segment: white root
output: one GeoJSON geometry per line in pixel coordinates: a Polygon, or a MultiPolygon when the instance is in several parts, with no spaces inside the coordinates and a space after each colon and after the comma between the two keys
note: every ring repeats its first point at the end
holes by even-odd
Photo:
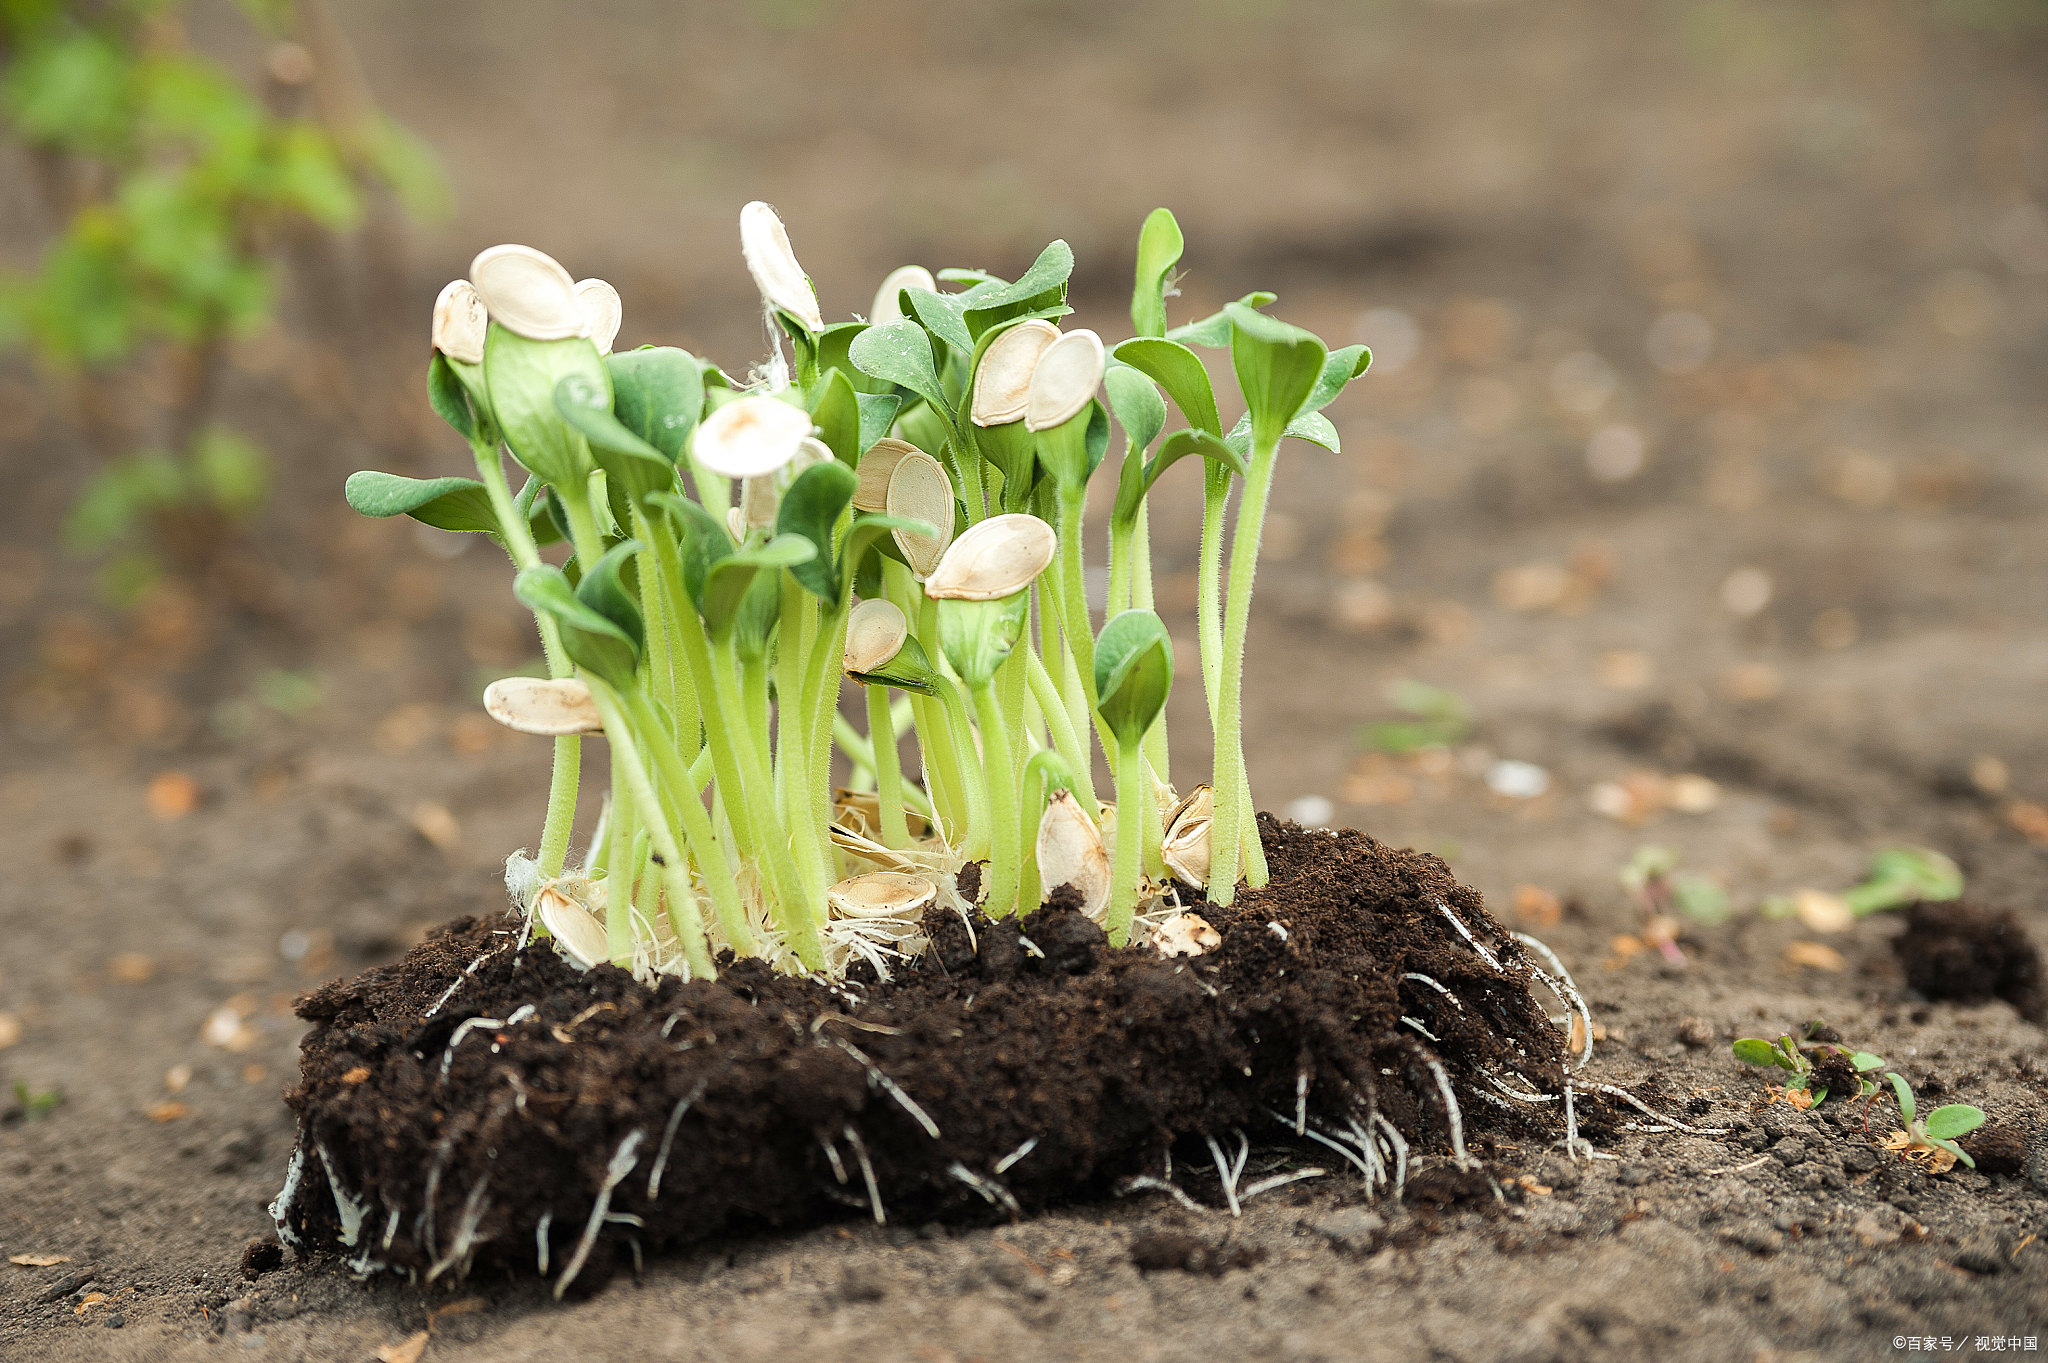
{"type": "Polygon", "coordinates": [[[838,1184],[845,1185],[848,1181],[848,1175],[843,1162],[836,1148],[836,1144],[830,1141],[821,1140],[820,1144],[826,1155],[838,1184]]]}
{"type": "Polygon", "coordinates": [[[1408,1146],[1398,1129],[1381,1114],[1376,1111],[1370,1115],[1368,1126],[1377,1125],[1380,1129],[1382,1141],[1386,1143],[1396,1163],[1396,1170],[1393,1191],[1397,1201],[1404,1191],[1407,1168],[1408,1146]]]}
{"type": "Polygon", "coordinates": [[[1602,1083],[1595,1083],[1588,1088],[1621,1099],[1656,1121],[1667,1124],[1670,1128],[1697,1135],[1715,1135],[1728,1134],[1729,1128],[1696,1128],[1677,1119],[1653,1111],[1633,1095],[1618,1087],[1602,1083]]]}
{"type": "Polygon", "coordinates": [[[1191,1211],[1202,1213],[1213,1210],[1196,1202],[1183,1190],[1169,1180],[1156,1178],[1146,1175],[1134,1175],[1120,1182],[1114,1189],[1115,1195],[1121,1197],[1142,1191],[1158,1191],[1168,1194],[1181,1206],[1191,1211]]]}
{"type": "Polygon", "coordinates": [[[1013,1216],[1022,1216],[1022,1210],[1014,1196],[1000,1182],[977,1175],[956,1159],[949,1164],[948,1173],[972,1189],[992,1205],[1000,1205],[1013,1216]]]}
{"type": "Polygon", "coordinates": [[[886,1215],[880,1195],[878,1182],[864,1145],[857,1131],[850,1123],[844,1127],[844,1133],[854,1151],[862,1172],[868,1193],[870,1210],[877,1224],[886,1224],[886,1215]]]}
{"type": "Polygon", "coordinates": [[[570,1262],[566,1265],[553,1290],[553,1295],[558,1301],[582,1269],[594,1244],[608,1209],[613,1190],[631,1171],[637,1161],[637,1150],[645,1134],[637,1128],[625,1137],[609,1163],[605,1179],[601,1185],[589,1219],[570,1262]]]}
{"type": "Polygon", "coordinates": [[[1475,1166],[1465,1147],[1461,1109],[1458,1104],[1448,1075],[1439,1061],[1429,1056],[1424,1062],[1434,1075],[1443,1101],[1452,1139],[1454,1162],[1462,1169],[1469,1169],[1475,1166]]]}
{"type": "Polygon", "coordinates": [[[702,1095],[709,1080],[700,1080],[690,1093],[680,1100],[668,1120],[649,1178],[647,1196],[651,1204],[658,1196],[661,1176],[671,1151],[673,1141],[682,1118],[689,1109],[702,1095]]]}
{"type": "Polygon", "coordinates": [[[1441,1044],[1441,1040],[1417,1019],[1404,1015],[1398,1020],[1402,1023],[1407,1025],[1432,1042],[1441,1044]]]}
{"type": "Polygon", "coordinates": [[[494,947],[480,955],[472,961],[432,1006],[422,1014],[422,1021],[430,1019],[438,1012],[477,969],[501,948],[494,947]]]}
{"type": "Polygon", "coordinates": [[[304,1173],[305,1153],[302,1145],[295,1144],[288,1164],[284,1184],[267,1209],[273,1219],[279,1240],[295,1250],[303,1249],[303,1242],[290,1225],[288,1219],[296,1193],[304,1173]]]}
{"type": "Polygon", "coordinates": [[[1400,977],[1405,980],[1414,980],[1429,986],[1445,997],[1462,1012],[1463,1006],[1461,1000],[1441,983],[1428,975],[1416,972],[1407,972],[1400,977]]]}
{"type": "Polygon", "coordinates": [[[1240,1129],[1237,1133],[1241,1143],[1240,1149],[1234,1160],[1227,1161],[1220,1146],[1213,1135],[1205,1135],[1205,1139],[1211,1151],[1222,1185],[1228,1207],[1233,1217],[1241,1216],[1240,1202],[1236,1190],[1238,1181],[1249,1155],[1250,1147],[1249,1140],[1240,1129]]]}
{"type": "Polygon", "coordinates": [[[463,1212],[447,1254],[432,1264],[427,1272],[427,1281],[431,1282],[459,1261],[465,1264],[475,1245],[482,1242],[475,1234],[484,1212],[483,1196],[489,1187],[490,1175],[488,1169],[465,1200],[463,1212]]]}
{"type": "Polygon", "coordinates": [[[536,1005],[530,1003],[522,1005],[511,1013],[505,1021],[505,1026],[514,1026],[536,1015],[537,1011],[536,1005]]]}
{"type": "Polygon", "coordinates": [[[1457,915],[1445,904],[1439,901],[1436,906],[1439,910],[1451,923],[1480,957],[1497,971],[1506,974],[1506,970],[1496,956],[1478,940],[1457,915]]]}
{"type": "Polygon", "coordinates": [[[438,1242],[436,1227],[436,1206],[439,1180],[446,1160],[452,1149],[453,1136],[444,1136],[439,1142],[425,1182],[424,1206],[415,1241],[430,1252],[438,1242]]]}
{"type": "Polygon", "coordinates": [[[316,1150],[322,1162],[342,1226],[340,1241],[344,1246],[354,1247],[359,1239],[361,1226],[369,1209],[368,1204],[356,1197],[345,1188],[338,1176],[330,1153],[324,1145],[316,1145],[316,1150]]]}
{"type": "Polygon", "coordinates": [[[1326,1175],[1328,1171],[1320,1168],[1311,1167],[1299,1171],[1271,1176],[1249,1185],[1240,1194],[1240,1201],[1248,1201],[1257,1196],[1292,1183],[1326,1175]]]}
{"type": "Polygon", "coordinates": [[[1556,978],[1533,965],[1532,969],[1561,1002],[1578,1013],[1582,1021],[1583,1043],[1579,1064],[1582,1069],[1593,1056],[1593,1026],[1589,1009],[1568,971],[1552,949],[1535,937],[1517,932],[1512,934],[1516,941],[1541,953],[1555,973],[1556,978]]]}
{"type": "Polygon", "coordinates": [[[381,1252],[388,1251],[402,1222],[402,1215],[399,1209],[393,1208],[388,1214],[386,1227],[379,1246],[381,1252]]]}
{"type": "MultiPolygon", "coordinates": [[[[1301,1134],[1331,1149],[1358,1168],[1365,1180],[1369,1196],[1380,1176],[1377,1170],[1368,1164],[1344,1145],[1309,1126],[1304,1129],[1301,1134]]],[[[1267,1109],[1276,1121],[1286,1124],[1287,1119],[1275,1110],[1267,1109]]]]}
{"type": "Polygon", "coordinates": [[[995,1164],[994,1171],[997,1175],[1001,1175],[1030,1154],[1040,1143],[1040,1137],[1035,1136],[1026,1140],[1020,1146],[995,1164]]]}
{"type": "Polygon", "coordinates": [[[939,1139],[942,1133],[935,1123],[901,1087],[880,1070],[871,1059],[856,1047],[842,1039],[834,1037],[832,1041],[864,1067],[871,1085],[880,1087],[910,1115],[916,1120],[932,1139],[939,1139]]]}
{"type": "Polygon", "coordinates": [[[1306,1117],[1307,1097],[1310,1079],[1310,1074],[1304,1069],[1297,1072],[1295,1116],[1294,1127],[1297,1136],[1304,1134],[1306,1125],[1306,1117]]]}
{"type": "Polygon", "coordinates": [[[455,1030],[443,1053],[439,1073],[439,1082],[444,1085],[448,1078],[456,1049],[467,1034],[473,1030],[498,1027],[510,1025],[509,1021],[483,1017],[473,1017],[462,1022],[455,1030]]]}
{"type": "Polygon", "coordinates": [[[536,1228],[537,1256],[537,1270],[540,1276],[545,1277],[549,1269],[550,1255],[549,1233],[553,1216],[551,1209],[542,1214],[536,1228]]]}

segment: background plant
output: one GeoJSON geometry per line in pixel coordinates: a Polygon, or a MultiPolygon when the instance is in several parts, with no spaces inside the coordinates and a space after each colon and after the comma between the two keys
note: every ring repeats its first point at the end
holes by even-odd
{"type": "MultiPolygon", "coordinates": [[[[0,113],[25,152],[54,232],[33,273],[0,276],[0,341],[25,346],[45,369],[68,378],[75,410],[107,461],[81,495],[65,529],[74,548],[89,551],[126,543],[146,524],[157,551],[187,562],[204,556],[223,529],[260,506],[269,481],[268,461],[254,442],[213,420],[226,345],[269,321],[276,296],[276,258],[313,232],[334,234],[361,224],[369,201],[388,191],[415,213],[437,212],[445,195],[430,156],[364,96],[341,38],[318,5],[244,0],[242,10],[271,41],[261,96],[184,42],[182,0],[0,0],[0,113]],[[161,356],[171,372],[149,434],[138,447],[116,412],[144,388],[131,362],[161,356]]],[[[131,590],[153,570],[152,558],[138,548],[118,564],[110,586],[131,590]]]]}

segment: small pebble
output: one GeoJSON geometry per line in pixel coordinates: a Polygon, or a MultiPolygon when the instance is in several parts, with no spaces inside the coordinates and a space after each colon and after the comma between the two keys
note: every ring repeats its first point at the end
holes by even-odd
{"type": "Polygon", "coordinates": [[[1532,799],[1548,792],[1552,779],[1546,769],[1532,763],[1518,760],[1502,760],[1494,763],[1487,771],[1484,779],[1487,786],[1496,793],[1515,799],[1532,799]]]}
{"type": "Polygon", "coordinates": [[[1329,827],[1335,815],[1335,806],[1328,798],[1318,795],[1307,795],[1290,802],[1285,809],[1287,818],[1307,828],[1329,827]]]}

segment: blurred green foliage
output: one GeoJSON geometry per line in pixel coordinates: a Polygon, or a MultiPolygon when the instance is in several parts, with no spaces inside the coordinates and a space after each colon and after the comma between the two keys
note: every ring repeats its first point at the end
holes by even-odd
{"type": "MultiPolygon", "coordinates": [[[[183,41],[184,0],[0,0],[0,117],[27,155],[57,229],[32,273],[0,273],[0,344],[23,346],[43,365],[62,374],[117,365],[153,341],[184,350],[181,391],[165,414],[172,448],[125,455],[110,463],[82,496],[66,528],[74,547],[93,550],[117,543],[154,509],[202,504],[233,520],[259,507],[268,478],[260,449],[206,421],[220,345],[267,322],[274,295],[273,249],[280,229],[299,221],[333,233],[352,229],[363,217],[365,190],[382,185],[415,215],[437,212],[447,201],[439,171],[425,147],[362,100],[343,126],[271,107],[304,100],[266,100],[183,41]]],[[[312,54],[289,38],[298,10],[272,0],[243,0],[244,13],[272,40],[271,93],[312,78],[312,54]]]]}

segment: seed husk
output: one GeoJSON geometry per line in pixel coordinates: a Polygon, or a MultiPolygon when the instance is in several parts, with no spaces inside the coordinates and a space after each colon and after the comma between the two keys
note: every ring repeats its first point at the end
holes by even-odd
{"type": "Polygon", "coordinates": [[[499,723],[522,733],[550,737],[603,732],[600,714],[584,682],[575,678],[547,679],[527,677],[507,677],[492,682],[485,691],[484,702],[488,714],[499,723]]]}
{"type": "Polygon", "coordinates": [[[622,300],[613,286],[601,279],[591,278],[579,281],[574,286],[574,294],[585,318],[589,336],[600,355],[610,354],[622,321],[622,300]]]}
{"type": "Polygon", "coordinates": [[[692,449],[698,461],[711,472],[727,478],[755,478],[771,474],[793,459],[813,428],[810,414],[776,398],[756,395],[727,402],[698,425],[692,439],[692,449]]]}
{"type": "MultiPolygon", "coordinates": [[[[746,530],[761,529],[774,530],[784,490],[789,482],[813,465],[834,458],[830,449],[814,437],[808,437],[800,442],[796,453],[783,468],[771,474],[744,479],[740,505],[741,518],[739,524],[746,530]]],[[[744,538],[743,530],[735,530],[735,538],[744,538]]]]}
{"type": "Polygon", "coordinates": [[[1111,891],[1112,863],[1100,832],[1083,811],[1071,791],[1060,791],[1052,798],[1041,820],[1035,850],[1041,885],[1048,891],[1071,884],[1083,897],[1082,911],[1090,919],[1099,922],[1104,918],[1111,891]]]}
{"type": "Polygon", "coordinates": [[[903,611],[888,599],[877,598],[861,601],[849,615],[842,668],[849,673],[871,673],[886,665],[900,652],[908,635],[908,621],[903,611]]]}
{"type": "Polygon", "coordinates": [[[1200,956],[1221,946],[1221,934],[1203,918],[1193,912],[1182,912],[1158,925],[1149,936],[1148,944],[1163,956],[1174,957],[1200,956]]]}
{"type": "Polygon", "coordinates": [[[926,594],[934,599],[993,600],[1004,598],[1023,590],[1052,562],[1057,550],[1057,537],[1052,527],[1039,518],[1021,512],[995,516],[969,527],[949,548],[925,584],[926,594]]]}
{"type": "Polygon", "coordinates": [[[1197,889],[1205,888],[1210,866],[1210,836],[1214,802],[1213,789],[1207,784],[1197,787],[1176,809],[1169,819],[1161,849],[1162,857],[1169,869],[1184,882],[1197,889]]]}
{"type": "Polygon", "coordinates": [[[975,426],[986,427],[1020,420],[1026,416],[1034,373],[1048,349],[1061,340],[1059,329],[1043,319],[1031,319],[1009,328],[989,344],[976,371],[970,417],[975,426]]]}
{"type": "Polygon", "coordinates": [[[906,288],[922,289],[937,292],[937,283],[930,271],[920,266],[911,265],[898,268],[885,277],[875,296],[869,318],[871,325],[901,320],[900,291],[906,288]]]}
{"type": "Polygon", "coordinates": [[[943,466],[927,453],[914,449],[900,457],[890,475],[885,509],[889,514],[920,520],[937,527],[937,534],[930,535],[898,529],[890,532],[914,574],[923,579],[937,570],[952,541],[954,518],[953,489],[943,466]]]}
{"type": "Polygon", "coordinates": [[[1101,380],[1106,362],[1104,346],[1094,331],[1083,329],[1067,333],[1046,348],[1032,374],[1024,418],[1027,430],[1037,432],[1059,426],[1081,412],[1092,399],[1101,380]]]}
{"type": "Polygon", "coordinates": [[[467,278],[449,281],[437,298],[432,313],[432,341],[434,348],[456,361],[474,365],[482,362],[489,318],[483,297],[467,278]]]}
{"type": "Polygon", "coordinates": [[[575,282],[566,269],[546,254],[524,245],[504,244],[483,250],[472,262],[470,276],[492,319],[520,337],[543,342],[587,335],[587,320],[575,292],[575,282]]]}
{"type": "Polygon", "coordinates": [[[537,892],[534,909],[543,924],[553,936],[565,957],[585,970],[608,959],[608,941],[604,925],[585,907],[550,884],[537,892]]]}
{"type": "Polygon", "coordinates": [[[937,886],[927,878],[902,872],[876,871],[843,880],[827,889],[827,901],[836,917],[859,919],[902,918],[913,931],[920,914],[936,900],[937,886]]]}
{"type": "Polygon", "coordinates": [[[743,258],[765,302],[796,319],[815,334],[825,330],[813,287],[793,252],[783,223],[770,204],[753,200],[742,209],[740,221],[743,258]]]}
{"type": "Polygon", "coordinates": [[[861,457],[857,466],[857,484],[852,503],[858,511],[881,512],[886,510],[890,479],[897,465],[905,456],[919,452],[916,446],[895,437],[882,437],[861,457]]]}

